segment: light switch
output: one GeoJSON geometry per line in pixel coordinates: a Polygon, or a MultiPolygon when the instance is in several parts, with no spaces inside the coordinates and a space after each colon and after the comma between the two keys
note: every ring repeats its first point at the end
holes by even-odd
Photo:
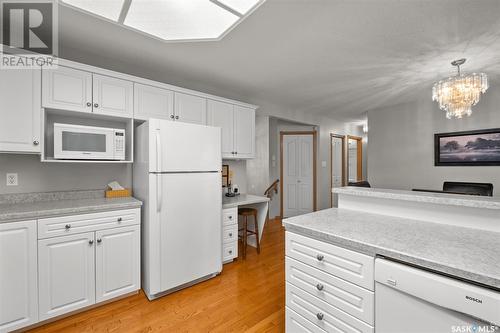
{"type": "Polygon", "coordinates": [[[327,162],[326,161],[322,161],[321,164],[323,168],[326,168],[327,166],[327,162]]]}

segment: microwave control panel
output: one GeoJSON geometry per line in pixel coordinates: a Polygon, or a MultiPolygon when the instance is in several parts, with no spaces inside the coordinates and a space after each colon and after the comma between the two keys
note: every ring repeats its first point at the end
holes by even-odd
{"type": "Polygon", "coordinates": [[[125,157],[125,135],[124,131],[115,131],[115,158],[122,159],[126,158],[125,157]]]}

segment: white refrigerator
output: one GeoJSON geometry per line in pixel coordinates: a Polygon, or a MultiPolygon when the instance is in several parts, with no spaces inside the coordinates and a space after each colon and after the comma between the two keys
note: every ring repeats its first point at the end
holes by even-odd
{"type": "Polygon", "coordinates": [[[190,124],[166,120],[151,119],[136,128],[135,135],[133,183],[134,196],[143,201],[142,220],[142,283],[144,291],[150,300],[189,286],[214,276],[222,271],[221,227],[222,194],[221,163],[221,128],[190,124]]]}

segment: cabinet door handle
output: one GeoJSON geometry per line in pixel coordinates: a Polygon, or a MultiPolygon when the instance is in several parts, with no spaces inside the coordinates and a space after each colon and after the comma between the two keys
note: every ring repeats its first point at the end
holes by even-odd
{"type": "Polygon", "coordinates": [[[174,115],[170,115],[170,118],[173,119],[176,117],[174,115]]]}
{"type": "Polygon", "coordinates": [[[65,229],[69,230],[71,227],[71,225],[70,224],[66,224],[65,227],[65,229]]]}
{"type": "Polygon", "coordinates": [[[317,315],[316,316],[318,320],[323,320],[324,316],[323,313],[317,313],[317,315]]]}
{"type": "Polygon", "coordinates": [[[39,145],[39,141],[38,140],[34,140],[33,143],[33,145],[38,146],[39,145]]]}
{"type": "Polygon", "coordinates": [[[88,102],[86,103],[87,107],[91,107],[92,105],[92,103],[88,102]]]}
{"type": "Polygon", "coordinates": [[[102,241],[103,240],[99,238],[98,240],[97,238],[97,243],[101,243],[102,241]]]}
{"type": "Polygon", "coordinates": [[[236,150],[235,154],[237,155],[238,153],[236,150]]]}
{"type": "Polygon", "coordinates": [[[88,244],[89,242],[89,245],[93,245],[94,241],[95,240],[89,240],[88,244]]]}
{"type": "Polygon", "coordinates": [[[318,254],[316,257],[318,261],[323,261],[324,257],[322,254],[318,254]]]}
{"type": "Polygon", "coordinates": [[[174,117],[176,118],[174,119],[177,119],[178,121],[179,117],[178,115],[174,117]]]}
{"type": "Polygon", "coordinates": [[[122,222],[122,218],[120,216],[117,220],[118,222],[122,222]]]}
{"type": "Polygon", "coordinates": [[[99,105],[96,103],[94,103],[94,107],[97,108],[98,108],[99,105]]]}
{"type": "Polygon", "coordinates": [[[325,287],[321,284],[319,282],[316,286],[317,290],[322,291],[324,288],[325,287]]]}

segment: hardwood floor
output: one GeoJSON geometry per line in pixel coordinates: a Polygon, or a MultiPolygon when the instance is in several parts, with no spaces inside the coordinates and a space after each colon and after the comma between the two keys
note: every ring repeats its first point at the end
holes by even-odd
{"type": "Polygon", "coordinates": [[[265,227],[261,243],[261,254],[257,256],[256,249],[249,247],[246,260],[239,259],[233,263],[225,265],[221,275],[212,279],[151,302],[142,293],[56,321],[34,329],[29,332],[284,332],[285,285],[284,266],[284,231],[281,225],[281,219],[269,220],[265,227]]]}

